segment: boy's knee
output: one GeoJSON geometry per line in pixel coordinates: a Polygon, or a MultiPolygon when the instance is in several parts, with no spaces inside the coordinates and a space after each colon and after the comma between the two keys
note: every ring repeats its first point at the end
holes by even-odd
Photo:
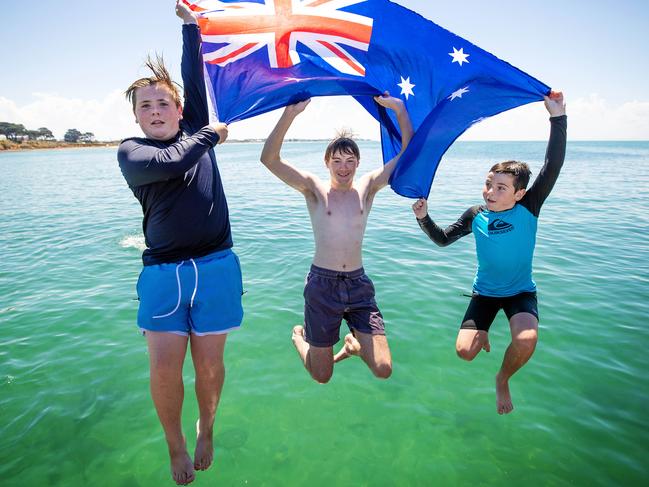
{"type": "Polygon", "coordinates": [[[196,376],[207,377],[212,378],[225,375],[225,367],[223,361],[211,361],[203,361],[195,364],[194,365],[196,376]]]}
{"type": "Polygon", "coordinates": [[[310,371],[310,374],[313,379],[317,382],[321,384],[325,384],[329,382],[333,374],[333,370],[317,370],[313,371],[310,371]]]}
{"type": "Polygon", "coordinates": [[[372,372],[377,378],[386,379],[390,377],[392,373],[392,367],[391,363],[385,362],[387,363],[383,363],[375,364],[372,368],[372,372]]]}
{"type": "Polygon", "coordinates": [[[472,361],[477,355],[479,351],[479,349],[477,350],[473,350],[470,348],[458,346],[456,348],[456,353],[458,357],[464,360],[468,361],[472,361]]]}
{"type": "Polygon", "coordinates": [[[533,352],[536,346],[538,339],[536,331],[530,330],[520,334],[513,339],[513,343],[518,350],[522,352],[529,353],[533,352]]]}

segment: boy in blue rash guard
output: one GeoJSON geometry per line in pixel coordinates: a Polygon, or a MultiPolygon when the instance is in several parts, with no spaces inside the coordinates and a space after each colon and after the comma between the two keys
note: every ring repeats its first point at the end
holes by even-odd
{"type": "Polygon", "coordinates": [[[205,470],[211,465],[213,457],[213,425],[225,374],[223,355],[227,332],[240,326],[243,314],[241,303],[242,286],[239,262],[233,251],[227,203],[212,148],[227,138],[226,124],[209,124],[200,47],[200,33],[193,13],[180,0],[176,5],[176,13],[183,21],[182,75],[185,91],[185,104],[182,108],[179,95],[163,64],[148,62],[154,76],[135,81],[125,93],[132,102],[135,118],[146,137],[125,139],[118,149],[118,161],[124,177],[143,209],[143,229],[147,248],[142,255],[144,266],[136,287],[139,299],[138,324],[146,337],[150,360],[150,385],[152,398],[165,433],[170,457],[172,475],[177,484],[185,485],[194,480],[196,470],[205,470]],[[199,409],[196,445],[193,462],[188,453],[181,425],[181,412],[184,395],[182,368],[189,342],[195,371],[195,388],[199,409]]]}
{"type": "Polygon", "coordinates": [[[456,344],[458,356],[470,362],[483,349],[489,352],[488,330],[499,310],[503,308],[510,323],[512,340],[506,351],[501,368],[496,377],[497,410],[498,414],[507,414],[513,410],[508,381],[532,356],[537,342],[538,314],[535,282],[532,278],[532,262],[535,244],[538,218],[541,207],[556,182],[565,157],[567,120],[562,92],[552,92],[545,99],[545,106],[550,114],[551,130],[544,165],[531,188],[526,190],[531,172],[527,164],[515,161],[502,162],[493,166],[487,175],[483,192],[485,204],[471,207],[453,224],[442,231],[428,216],[426,199],[420,199],[413,204],[413,210],[423,231],[439,246],[446,246],[471,233],[475,235],[478,265],[473,287],[473,295],[461,325],[456,344]]]}

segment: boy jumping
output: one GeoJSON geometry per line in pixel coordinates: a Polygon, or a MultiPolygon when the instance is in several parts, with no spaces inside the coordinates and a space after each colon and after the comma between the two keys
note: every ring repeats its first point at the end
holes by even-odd
{"type": "Polygon", "coordinates": [[[551,130],[544,165],[531,188],[526,191],[531,172],[527,164],[516,161],[501,162],[493,166],[487,175],[483,192],[485,204],[471,207],[453,224],[443,230],[428,216],[426,199],[420,199],[413,204],[413,211],[422,230],[439,246],[446,246],[471,233],[475,235],[478,266],[473,286],[473,295],[462,322],[456,343],[456,351],[459,357],[471,362],[482,348],[489,352],[488,330],[499,310],[503,309],[509,320],[512,340],[505,353],[501,368],[496,377],[497,410],[498,414],[507,414],[513,410],[508,381],[532,356],[537,342],[538,320],[536,285],[532,277],[532,263],[536,237],[538,216],[543,203],[550,193],[557,179],[565,157],[567,120],[562,92],[552,92],[545,99],[545,106],[550,114],[551,130]]]}
{"type": "Polygon", "coordinates": [[[334,363],[353,355],[360,355],[377,378],[388,378],[392,371],[391,355],[385,333],[383,318],[376,304],[373,284],[365,274],[362,264],[362,242],[369,213],[376,193],[388,184],[390,176],[400,156],[412,137],[412,127],[403,102],[386,94],[374,98],[378,104],[395,111],[402,136],[402,151],[388,163],[354,181],[354,177],[360,160],[358,145],[350,138],[341,136],[333,140],[326,149],[324,160],[331,179],[326,183],[313,174],[300,170],[281,159],[280,153],[285,135],[295,118],[309,104],[308,100],[288,106],[266,141],[260,160],[275,176],[304,195],[309,212],[315,240],[315,253],[304,291],[305,302],[304,326],[294,326],[292,337],[294,345],[304,365],[314,380],[320,383],[327,383],[332,376],[334,363]],[[344,317],[352,332],[345,337],[345,345],[334,358],[332,346],[338,342],[341,322],[344,317]]]}
{"type": "Polygon", "coordinates": [[[153,401],[167,441],[173,479],[181,486],[194,481],[196,470],[206,470],[213,462],[213,426],[225,376],[224,351],[227,334],[240,326],[243,315],[241,302],[242,284],[238,257],[233,253],[228,207],[212,147],[228,138],[226,124],[209,122],[200,48],[200,33],[195,16],[183,2],[177,0],[176,13],[183,21],[183,51],[181,68],[185,91],[184,108],[174,84],[162,63],[147,63],[154,76],[138,79],[125,91],[132,104],[135,118],[145,136],[126,139],[120,145],[118,153],[119,165],[129,187],[142,206],[144,235],[147,247],[142,256],[144,266],[137,284],[139,307],[137,321],[147,340],[150,363],[150,388],[153,401]],[[195,390],[200,414],[193,460],[189,455],[181,425],[181,415],[184,393],[182,368],[189,343],[195,374],[195,390]]]}

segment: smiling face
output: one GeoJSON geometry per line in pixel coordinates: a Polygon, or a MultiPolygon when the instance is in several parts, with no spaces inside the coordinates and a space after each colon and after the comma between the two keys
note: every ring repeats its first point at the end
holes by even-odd
{"type": "Polygon", "coordinates": [[[335,151],[325,163],[329,170],[333,188],[334,187],[351,187],[355,174],[357,168],[360,162],[358,158],[355,154],[342,151],[335,151]]]}
{"type": "Polygon", "coordinates": [[[179,132],[179,123],[182,118],[182,107],[177,105],[169,88],[163,84],[159,83],[137,88],[134,93],[134,110],[136,121],[140,126],[146,137],[151,139],[163,141],[173,138],[179,132]]]}
{"type": "Polygon", "coordinates": [[[514,184],[514,176],[510,174],[489,172],[487,176],[483,190],[483,198],[487,206],[488,210],[497,212],[512,209],[517,202],[521,200],[525,193],[525,189],[516,190],[514,184]]]}

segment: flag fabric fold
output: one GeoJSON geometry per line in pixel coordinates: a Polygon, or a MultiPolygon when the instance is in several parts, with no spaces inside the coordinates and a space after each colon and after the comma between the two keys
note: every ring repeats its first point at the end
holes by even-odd
{"type": "Polygon", "coordinates": [[[440,160],[452,142],[473,124],[506,110],[542,99],[551,90],[548,86],[498,58],[408,9],[387,0],[200,0],[192,2],[185,0],[199,16],[205,67],[219,121],[229,123],[248,118],[315,96],[351,95],[380,123],[383,158],[386,163],[399,152],[401,139],[394,114],[379,108],[372,97],[387,91],[404,100],[416,134],[392,174],[391,185],[396,193],[409,197],[427,197],[440,160]]]}

